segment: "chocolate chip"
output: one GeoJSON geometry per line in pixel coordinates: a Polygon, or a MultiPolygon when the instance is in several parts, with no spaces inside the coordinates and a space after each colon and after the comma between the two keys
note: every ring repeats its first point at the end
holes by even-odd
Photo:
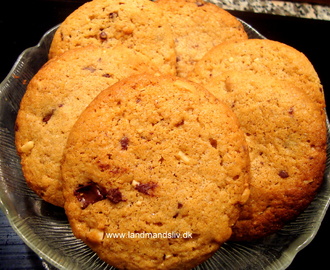
{"type": "Polygon", "coordinates": [[[100,39],[105,40],[107,39],[107,35],[106,32],[102,31],[99,35],[100,39]]]}
{"type": "Polygon", "coordinates": [[[323,92],[323,87],[321,86],[320,85],[319,90],[322,94],[323,92]]]}
{"type": "Polygon", "coordinates": [[[110,169],[109,172],[115,174],[122,174],[127,172],[129,170],[126,168],[118,167],[114,167],[110,169]]]}
{"type": "Polygon", "coordinates": [[[182,120],[175,124],[174,126],[177,127],[184,125],[184,119],[182,119],[182,120]]]}
{"type": "Polygon", "coordinates": [[[113,77],[109,74],[107,73],[106,73],[102,75],[102,77],[109,78],[113,77]]]}
{"type": "Polygon", "coordinates": [[[112,12],[109,14],[109,18],[112,19],[119,17],[118,16],[118,12],[112,12]]]}
{"type": "Polygon", "coordinates": [[[93,67],[89,66],[82,68],[82,70],[87,70],[91,72],[92,73],[96,71],[97,70],[93,67]]]}
{"type": "Polygon", "coordinates": [[[194,233],[192,233],[191,236],[191,238],[199,238],[200,236],[200,234],[194,233]]]}
{"type": "Polygon", "coordinates": [[[281,178],[285,179],[283,178],[288,178],[289,176],[288,172],[284,171],[286,170],[281,170],[281,172],[280,170],[278,174],[281,178]]]}
{"type": "Polygon", "coordinates": [[[122,194],[119,189],[120,188],[113,188],[115,189],[111,189],[107,190],[106,198],[110,200],[112,203],[116,204],[122,201],[127,201],[123,199],[122,194]]]}
{"type": "Polygon", "coordinates": [[[288,111],[289,114],[292,115],[294,114],[294,108],[292,106],[288,111]]]}
{"type": "MultiPolygon", "coordinates": [[[[183,204],[179,202],[177,205],[177,209],[181,209],[183,206],[183,204]]],[[[173,217],[173,218],[177,218],[179,214],[179,212],[177,212],[173,217]]]]}
{"type": "Polygon", "coordinates": [[[129,141],[128,137],[124,136],[125,137],[122,137],[120,141],[122,151],[123,150],[127,150],[128,148],[129,141]]]}
{"type": "Polygon", "coordinates": [[[80,185],[74,192],[74,194],[78,200],[81,204],[81,208],[84,209],[91,204],[93,204],[106,198],[104,195],[106,192],[106,190],[95,183],[91,182],[85,185],[80,185]]]}
{"type": "Polygon", "coordinates": [[[213,139],[214,138],[209,138],[209,141],[212,147],[216,149],[217,147],[217,140],[213,139]]]}
{"type": "MultiPolygon", "coordinates": [[[[98,161],[97,164],[98,167],[101,172],[106,172],[114,174],[122,174],[126,172],[127,172],[128,169],[126,168],[116,166],[112,166],[109,164],[105,164],[98,161]]],[[[112,159],[108,157],[110,156],[107,157],[110,159],[112,159]]]]}
{"type": "Polygon", "coordinates": [[[101,172],[103,172],[110,169],[110,165],[109,164],[105,164],[99,163],[98,165],[98,169],[99,168],[101,172]]]}
{"type": "Polygon", "coordinates": [[[88,184],[84,185],[79,185],[77,189],[74,192],[74,194],[78,200],[81,204],[81,208],[84,209],[90,205],[102,200],[109,199],[112,203],[116,204],[122,201],[127,201],[123,199],[123,198],[122,194],[119,189],[119,188],[108,189],[108,190],[94,182],[90,181],[88,184]]]}
{"type": "Polygon", "coordinates": [[[151,195],[150,192],[152,191],[158,186],[157,183],[151,182],[147,182],[149,183],[141,183],[135,186],[135,188],[137,191],[147,195],[151,195]]]}
{"type": "Polygon", "coordinates": [[[52,111],[44,116],[42,120],[43,122],[48,123],[49,119],[50,120],[54,113],[54,110],[52,110],[52,111]]]}

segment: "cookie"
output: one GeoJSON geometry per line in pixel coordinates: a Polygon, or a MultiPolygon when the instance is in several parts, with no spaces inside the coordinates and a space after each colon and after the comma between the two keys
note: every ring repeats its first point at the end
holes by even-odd
{"type": "Polygon", "coordinates": [[[203,57],[205,53],[209,51],[213,47],[225,41],[231,41],[241,39],[248,39],[247,35],[241,23],[236,18],[226,11],[212,3],[196,0],[158,0],[156,3],[163,9],[168,20],[171,25],[175,41],[175,46],[177,57],[177,75],[184,77],[191,71],[195,63],[203,57]]]}
{"type": "Polygon", "coordinates": [[[325,103],[323,89],[318,76],[313,66],[306,56],[294,48],[282,43],[275,41],[263,39],[249,39],[249,40],[234,42],[229,42],[215,47],[202,58],[196,65],[194,70],[189,77],[195,81],[200,82],[206,82],[209,78],[218,76],[227,71],[242,71],[247,70],[253,73],[270,75],[280,80],[286,80],[292,82],[322,107],[324,107],[325,103]]]}
{"type": "Polygon", "coordinates": [[[247,72],[230,72],[209,80],[205,87],[232,108],[238,118],[246,137],[249,148],[251,163],[251,195],[247,203],[243,206],[241,215],[233,230],[232,240],[252,240],[268,235],[278,230],[287,222],[293,219],[305,209],[313,199],[322,182],[326,157],[326,131],[324,110],[312,101],[307,95],[291,84],[284,81],[279,81],[270,76],[254,74],[247,72]]]}
{"type": "Polygon", "coordinates": [[[153,64],[159,66],[160,71],[164,73],[174,74],[176,58],[172,33],[169,25],[161,9],[154,3],[148,0],[94,0],[83,5],[68,16],[56,32],[50,48],[49,57],[51,58],[73,48],[89,45],[96,45],[106,47],[113,47],[120,44],[133,49],[145,55],[150,58],[153,64]]]}
{"type": "Polygon", "coordinates": [[[64,206],[64,200],[61,185],[60,163],[62,158],[62,154],[69,131],[81,112],[101,90],[130,75],[146,72],[157,73],[159,69],[152,65],[147,57],[125,47],[105,48],[90,46],[69,51],[60,56],[49,61],[32,79],[22,100],[16,123],[16,146],[21,159],[23,172],[29,186],[46,201],[58,206],[64,206]]]}
{"type": "Polygon", "coordinates": [[[190,269],[212,255],[231,234],[231,227],[238,218],[240,205],[248,198],[249,164],[247,146],[235,116],[231,110],[200,86],[177,77],[165,76],[137,75],[121,81],[106,90],[102,91],[80,116],[70,133],[62,166],[66,212],[74,234],[92,248],[102,260],[121,269],[190,269]]]}

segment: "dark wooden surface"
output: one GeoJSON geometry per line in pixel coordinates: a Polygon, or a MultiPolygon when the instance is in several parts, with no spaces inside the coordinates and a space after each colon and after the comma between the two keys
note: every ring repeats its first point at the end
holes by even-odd
{"type": "MultiPolygon", "coordinates": [[[[79,0],[32,0],[26,1],[0,1],[0,34],[1,38],[0,67],[0,82],[4,79],[19,55],[24,49],[36,45],[42,36],[47,30],[63,21],[65,17],[85,1],[79,0]]],[[[279,16],[241,12],[230,12],[247,22],[268,38],[286,43],[305,53],[313,63],[323,83],[328,105],[330,101],[330,78],[329,74],[330,48],[329,34],[330,22],[279,16]]],[[[22,241],[11,228],[4,214],[0,210],[0,269],[45,269],[40,259],[22,241]]],[[[330,237],[330,212],[325,218],[319,231],[314,240],[306,248],[299,252],[288,270],[321,269],[329,269],[329,253],[328,248],[330,237]]]]}

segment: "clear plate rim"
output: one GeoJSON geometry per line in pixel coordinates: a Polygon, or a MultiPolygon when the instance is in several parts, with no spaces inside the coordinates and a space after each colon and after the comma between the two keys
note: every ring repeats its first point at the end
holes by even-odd
{"type": "MultiPolygon", "coordinates": [[[[280,262],[280,268],[275,268],[279,270],[284,270],[291,264],[296,255],[312,241],[317,233],[321,225],[330,203],[330,189],[329,184],[330,175],[329,169],[325,172],[324,179],[325,185],[327,185],[326,189],[328,197],[324,206],[320,212],[314,229],[310,235],[301,235],[293,241],[277,260],[280,262]]],[[[53,266],[59,269],[66,269],[66,267],[62,264],[53,259],[50,255],[39,248],[24,234],[20,228],[22,220],[17,219],[19,215],[16,211],[12,211],[8,205],[3,200],[3,196],[0,196],[0,207],[3,212],[9,221],[10,225],[17,234],[23,241],[29,247],[41,258],[53,266]]],[[[2,98],[5,86],[15,73],[16,70],[24,56],[35,50],[36,50],[45,45],[45,39],[57,29],[59,25],[56,25],[47,31],[40,40],[37,45],[25,49],[18,57],[8,74],[0,84],[0,98],[2,98]]],[[[245,28],[251,31],[260,38],[267,39],[250,25],[238,18],[245,28]]],[[[327,117],[328,139],[328,147],[327,152],[329,155],[329,135],[330,125],[327,117]]],[[[264,269],[273,269],[271,265],[264,269]]],[[[0,167],[0,177],[2,177],[2,170],[0,167]]],[[[0,190],[0,195],[2,195],[2,190],[0,190]]]]}

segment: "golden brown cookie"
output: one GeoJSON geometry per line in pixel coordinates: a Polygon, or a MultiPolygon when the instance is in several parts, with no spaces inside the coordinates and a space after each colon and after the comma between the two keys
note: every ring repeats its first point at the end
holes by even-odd
{"type": "Polygon", "coordinates": [[[60,164],[63,151],[69,131],[81,112],[101,90],[130,75],[146,72],[155,73],[159,70],[150,62],[148,58],[132,50],[122,47],[117,47],[112,49],[91,46],[68,51],[57,58],[52,59],[43,67],[39,71],[30,82],[21,103],[16,123],[16,144],[21,160],[23,172],[29,186],[40,196],[50,203],[60,206],[64,206],[64,199],[62,194],[61,183],[60,164]]]}
{"type": "Polygon", "coordinates": [[[285,44],[275,41],[264,39],[249,39],[249,40],[225,43],[215,47],[202,58],[196,65],[194,70],[189,77],[195,81],[200,82],[207,82],[210,78],[218,76],[227,71],[250,71],[253,73],[270,75],[280,80],[290,81],[303,91],[322,107],[326,106],[323,93],[323,89],[318,76],[312,64],[304,54],[285,44]]]}
{"type": "Polygon", "coordinates": [[[164,73],[175,74],[175,67],[176,57],[174,47],[174,43],[171,29],[161,9],[154,3],[148,0],[94,0],[83,5],[67,17],[56,32],[50,48],[49,57],[51,58],[73,48],[89,45],[94,45],[106,47],[113,47],[120,44],[133,49],[150,58],[151,62],[155,65],[159,66],[160,71],[164,73]]]}
{"type": "Polygon", "coordinates": [[[65,152],[62,170],[64,181],[65,208],[74,234],[85,242],[106,262],[121,269],[189,269],[210,257],[231,234],[231,228],[238,218],[240,205],[248,198],[249,162],[246,142],[233,112],[225,105],[200,86],[176,77],[159,77],[148,75],[141,75],[122,80],[100,94],[81,115],[71,131],[65,152]]]}
{"type": "Polygon", "coordinates": [[[236,18],[226,11],[212,3],[196,0],[158,0],[156,3],[163,9],[168,20],[171,25],[174,37],[177,57],[177,71],[179,76],[185,77],[192,69],[195,63],[203,57],[205,53],[215,46],[225,41],[230,41],[242,39],[247,39],[247,35],[241,23],[236,18]]]}
{"type": "Polygon", "coordinates": [[[305,209],[313,199],[315,194],[322,182],[326,157],[326,131],[324,110],[318,106],[307,96],[294,86],[284,81],[279,81],[269,76],[256,74],[248,72],[230,72],[209,80],[205,86],[208,90],[231,107],[236,114],[246,137],[249,148],[251,163],[251,196],[244,206],[239,219],[233,229],[232,240],[249,240],[259,238],[274,232],[281,228],[286,222],[293,219],[305,209]]]}

